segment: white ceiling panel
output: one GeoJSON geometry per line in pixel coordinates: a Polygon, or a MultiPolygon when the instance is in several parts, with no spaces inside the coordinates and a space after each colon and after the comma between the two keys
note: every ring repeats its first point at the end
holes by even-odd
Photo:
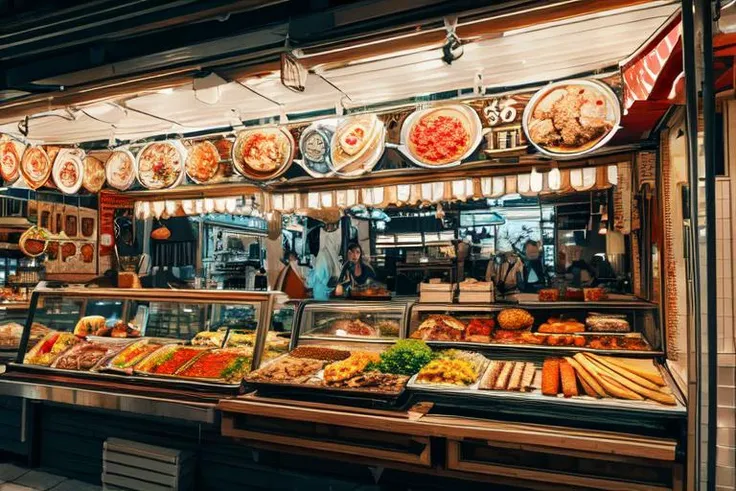
{"type": "MultiPolygon", "coordinates": [[[[641,6],[544,24],[507,32],[502,35],[466,45],[464,55],[450,66],[441,61],[441,49],[402,51],[392,57],[368,58],[332,68],[318,67],[308,75],[305,92],[294,92],[281,85],[279,73],[218,86],[218,98],[198,97],[191,85],[171,90],[133,96],[113,103],[98,103],[82,108],[72,108],[73,119],[64,111],[31,120],[29,138],[48,142],[69,143],[109,139],[112,135],[119,140],[134,140],[155,135],[188,133],[228,127],[240,121],[264,120],[285,114],[302,116],[319,111],[332,111],[340,101],[353,108],[368,104],[380,104],[418,96],[472,87],[477,73],[482,70],[485,87],[509,87],[564,78],[616,65],[634,52],[676,11],[679,2],[659,1],[641,6]]],[[[0,127],[0,132],[17,135],[17,122],[0,127]]]]}

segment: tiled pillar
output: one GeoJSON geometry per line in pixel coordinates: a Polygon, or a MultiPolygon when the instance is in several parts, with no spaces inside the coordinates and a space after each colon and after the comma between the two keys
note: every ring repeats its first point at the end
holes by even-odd
{"type": "Polygon", "coordinates": [[[733,491],[736,487],[736,331],[734,324],[736,305],[734,292],[736,292],[736,277],[733,260],[736,256],[736,243],[733,239],[736,235],[736,200],[732,199],[736,190],[736,175],[733,168],[736,164],[732,160],[730,177],[717,178],[716,193],[717,204],[716,208],[717,310],[718,369],[716,467],[716,491],[733,491]]]}

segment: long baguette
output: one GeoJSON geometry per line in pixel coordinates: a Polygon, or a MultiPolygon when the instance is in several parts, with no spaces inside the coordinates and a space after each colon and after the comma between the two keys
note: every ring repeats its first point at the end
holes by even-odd
{"type": "Polygon", "coordinates": [[[596,393],[597,397],[607,397],[607,394],[603,388],[598,382],[593,375],[591,375],[576,359],[569,357],[564,358],[572,365],[581,381],[585,381],[586,384],[596,393]]]}
{"type": "Polygon", "coordinates": [[[603,358],[591,353],[587,353],[586,356],[587,356],[599,364],[620,375],[645,388],[656,391],[660,391],[660,386],[643,377],[642,377],[627,369],[610,362],[603,358]]]}
{"type": "MultiPolygon", "coordinates": [[[[581,377],[578,378],[578,379],[584,391],[588,396],[596,398],[600,398],[601,396],[581,377]]],[[[580,376],[580,372],[575,371],[580,376]]]]}
{"type": "Polygon", "coordinates": [[[508,385],[506,390],[513,391],[519,391],[521,386],[522,376],[525,365],[525,362],[516,362],[510,376],[508,385]]]}
{"type": "Polygon", "coordinates": [[[599,357],[610,363],[625,369],[650,381],[660,386],[667,386],[666,382],[654,366],[652,366],[652,370],[647,370],[635,364],[630,363],[623,359],[612,357],[599,357]]]}
{"type": "Polygon", "coordinates": [[[493,389],[497,378],[501,371],[503,367],[504,363],[503,361],[492,360],[489,365],[479,385],[479,389],[485,389],[483,390],[493,389]]]}
{"type": "Polygon", "coordinates": [[[536,372],[536,368],[533,362],[527,362],[524,366],[520,391],[527,392],[533,389],[533,384],[536,372]]]}
{"type": "Polygon", "coordinates": [[[623,385],[617,380],[606,373],[599,372],[600,380],[605,389],[615,397],[623,399],[636,400],[644,400],[644,397],[636,392],[631,390],[623,385]]]}
{"type": "MultiPolygon", "coordinates": [[[[658,386],[653,390],[647,386],[643,386],[637,383],[630,378],[627,378],[622,375],[620,376],[613,370],[606,368],[602,368],[602,371],[628,389],[646,398],[668,405],[675,405],[676,401],[674,397],[671,393],[666,393],[660,390],[658,386]]],[[[645,383],[650,386],[654,384],[646,380],[645,383]]],[[[599,368],[602,367],[601,362],[595,362],[593,363],[598,363],[599,368]]],[[[588,354],[586,355],[590,357],[592,355],[588,354]]],[[[592,361],[596,359],[591,357],[592,361]]]]}
{"type": "Polygon", "coordinates": [[[638,385],[626,379],[615,378],[606,373],[602,375],[610,380],[619,383],[627,389],[644,398],[650,399],[663,404],[670,405],[676,405],[676,400],[672,394],[668,394],[658,391],[654,391],[638,385]]]}
{"type": "Polygon", "coordinates": [[[577,385],[577,381],[574,369],[565,359],[560,360],[560,373],[563,393],[566,398],[573,397],[578,395],[577,385]]]}
{"type": "Polygon", "coordinates": [[[615,379],[602,371],[592,362],[581,353],[574,355],[574,359],[580,363],[601,385],[607,393],[616,398],[636,400],[643,400],[643,397],[625,387],[615,379]]]}
{"type": "Polygon", "coordinates": [[[560,359],[556,358],[548,358],[544,361],[542,373],[542,391],[543,395],[551,396],[555,396],[559,393],[560,385],[560,370],[559,372],[560,359]]]}
{"type": "Polygon", "coordinates": [[[506,362],[497,379],[492,389],[499,390],[507,390],[511,373],[515,365],[519,362],[506,362]]]}

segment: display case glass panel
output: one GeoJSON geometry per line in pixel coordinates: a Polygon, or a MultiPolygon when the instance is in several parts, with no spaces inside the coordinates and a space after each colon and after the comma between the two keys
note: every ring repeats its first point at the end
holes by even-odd
{"type": "Polygon", "coordinates": [[[407,304],[396,302],[330,302],[306,304],[301,314],[299,339],[320,339],[334,341],[355,341],[392,342],[402,337],[402,328],[404,324],[407,304]]]}
{"type": "Polygon", "coordinates": [[[132,377],[154,377],[171,381],[239,386],[242,377],[262,361],[261,351],[278,349],[279,342],[287,350],[289,333],[274,333],[274,340],[267,344],[260,340],[272,340],[267,331],[271,323],[271,310],[279,293],[218,291],[94,289],[53,289],[42,286],[34,293],[35,307],[30,311],[31,324],[37,328],[28,335],[27,353],[17,360],[22,367],[84,372],[85,376],[126,375],[132,377]],[[34,337],[41,325],[45,331],[34,337]]]}

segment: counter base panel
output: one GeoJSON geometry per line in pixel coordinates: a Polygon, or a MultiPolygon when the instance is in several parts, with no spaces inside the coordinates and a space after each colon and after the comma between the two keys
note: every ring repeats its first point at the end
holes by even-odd
{"type": "Polygon", "coordinates": [[[61,377],[33,377],[30,373],[18,378],[18,374],[6,373],[0,379],[0,396],[16,397],[36,401],[44,401],[84,407],[163,417],[211,424],[216,421],[215,403],[209,402],[191,402],[186,393],[169,391],[165,394],[152,392],[147,395],[135,393],[135,388],[127,392],[124,386],[107,384],[99,384],[83,386],[72,386],[77,380],[65,380],[61,377]]]}

